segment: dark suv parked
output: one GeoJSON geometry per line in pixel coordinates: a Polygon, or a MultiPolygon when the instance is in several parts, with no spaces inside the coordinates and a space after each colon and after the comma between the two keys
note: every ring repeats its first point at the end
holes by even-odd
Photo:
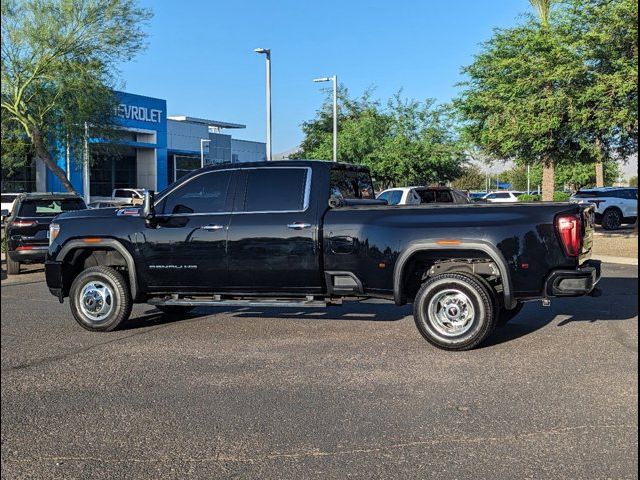
{"type": "Polygon", "coordinates": [[[16,199],[12,212],[3,211],[1,216],[6,217],[5,235],[7,240],[7,274],[19,274],[21,263],[44,263],[49,243],[48,237],[50,224],[54,217],[58,214],[87,208],[83,200],[76,195],[66,194],[31,193],[33,194],[22,194],[16,199]]]}

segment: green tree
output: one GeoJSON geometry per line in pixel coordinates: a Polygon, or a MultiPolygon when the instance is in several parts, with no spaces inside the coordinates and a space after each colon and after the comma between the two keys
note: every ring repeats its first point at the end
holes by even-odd
{"type": "MultiPolygon", "coordinates": [[[[464,152],[455,136],[451,115],[446,107],[436,106],[433,100],[420,101],[404,99],[400,93],[396,94],[384,105],[373,99],[371,89],[358,98],[351,98],[342,86],[339,91],[340,108],[338,142],[338,157],[340,161],[368,165],[374,177],[382,186],[420,184],[451,180],[459,176],[465,159],[464,152]]],[[[299,158],[331,159],[332,131],[331,100],[328,96],[315,118],[303,124],[302,129],[305,136],[300,149],[295,156],[299,158]]]]}
{"type": "Polygon", "coordinates": [[[585,148],[590,150],[589,155],[595,162],[597,186],[605,186],[604,163],[615,158],[624,158],[637,151],[638,145],[638,4],[636,0],[566,0],[562,5],[558,18],[563,37],[579,54],[587,68],[587,77],[583,88],[577,91],[576,102],[578,109],[576,136],[584,138],[585,148]]]}
{"type": "Polygon", "coordinates": [[[461,176],[456,179],[452,182],[452,187],[462,190],[477,190],[481,191],[485,190],[486,186],[487,177],[477,165],[469,165],[463,168],[461,176]]]}
{"type": "MultiPolygon", "coordinates": [[[[555,171],[555,181],[554,190],[561,190],[567,188],[576,191],[581,188],[596,187],[596,171],[594,167],[595,162],[576,162],[574,163],[563,163],[558,165],[555,171]]],[[[502,173],[501,178],[512,184],[512,188],[516,190],[526,190],[527,186],[527,168],[523,165],[515,165],[514,167],[502,173]]],[[[616,182],[620,174],[618,163],[613,161],[606,161],[603,168],[605,181],[609,184],[616,182]]],[[[535,190],[538,186],[542,184],[543,173],[541,164],[538,163],[531,166],[530,171],[530,179],[531,189],[535,190]]]]}
{"type": "MultiPolygon", "coordinates": [[[[85,124],[91,127],[91,136],[107,140],[115,135],[113,115],[116,102],[113,90],[117,83],[117,68],[120,63],[129,60],[144,47],[145,34],[141,27],[150,16],[150,12],[137,6],[134,0],[7,0],[2,2],[2,54],[1,59],[2,101],[2,145],[14,153],[27,144],[70,192],[73,187],[55,160],[66,142],[73,142],[76,150],[85,133],[85,124]]],[[[14,165],[19,156],[2,153],[3,166],[14,165]]]]}
{"type": "Polygon", "coordinates": [[[543,198],[550,201],[553,197],[555,168],[558,163],[575,161],[581,158],[581,146],[573,131],[576,113],[572,100],[575,91],[585,79],[585,67],[577,54],[561,42],[553,24],[541,25],[531,18],[522,25],[509,29],[497,30],[471,65],[463,69],[468,79],[462,84],[463,91],[455,103],[461,116],[465,136],[489,155],[499,158],[516,158],[524,164],[542,163],[543,167],[543,198]]]}
{"type": "Polygon", "coordinates": [[[638,176],[636,175],[637,176],[632,176],[629,181],[629,185],[632,187],[637,187],[638,185],[638,176]]]}

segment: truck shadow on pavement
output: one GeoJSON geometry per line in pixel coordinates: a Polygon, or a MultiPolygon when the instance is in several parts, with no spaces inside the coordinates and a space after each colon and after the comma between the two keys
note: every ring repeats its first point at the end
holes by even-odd
{"type": "Polygon", "coordinates": [[[531,302],[525,305],[521,313],[504,327],[499,327],[483,346],[487,347],[510,341],[532,333],[546,326],[559,316],[565,317],[558,322],[557,327],[562,327],[575,322],[625,321],[638,317],[638,278],[620,277],[609,277],[600,279],[599,287],[603,294],[599,297],[553,298],[551,307],[543,307],[540,302],[531,302]]]}
{"type": "MultiPolygon", "coordinates": [[[[558,328],[574,322],[623,321],[635,318],[638,314],[637,296],[638,288],[638,278],[629,278],[610,277],[601,279],[600,286],[603,293],[600,297],[561,298],[553,299],[551,307],[543,307],[539,301],[527,303],[520,314],[505,326],[499,327],[482,347],[488,347],[511,341],[532,333],[548,325],[559,316],[563,318],[557,324],[558,328]]],[[[160,325],[193,321],[223,313],[234,318],[257,318],[261,320],[282,319],[301,321],[349,321],[396,322],[412,315],[412,305],[397,307],[391,302],[346,302],[343,307],[335,306],[324,309],[306,308],[295,309],[272,307],[255,308],[251,307],[200,307],[185,315],[163,314],[151,306],[145,310],[143,315],[135,317],[121,327],[121,331],[160,325]]]]}

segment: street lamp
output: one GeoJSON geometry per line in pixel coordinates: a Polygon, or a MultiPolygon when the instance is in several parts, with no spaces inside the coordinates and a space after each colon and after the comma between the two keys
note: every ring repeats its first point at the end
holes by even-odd
{"type": "Polygon", "coordinates": [[[257,48],[253,50],[259,54],[264,54],[266,57],[266,116],[267,130],[266,135],[267,161],[272,161],[272,125],[271,102],[271,49],[257,48]]]}
{"type": "Polygon", "coordinates": [[[333,75],[332,77],[326,77],[314,79],[313,81],[318,83],[332,81],[333,83],[333,161],[337,163],[338,133],[337,127],[338,123],[337,100],[337,75],[333,75]]]}
{"type": "Polygon", "coordinates": [[[200,150],[201,164],[201,168],[204,167],[205,164],[204,159],[204,143],[207,142],[211,142],[211,140],[209,139],[200,138],[200,150]]]}

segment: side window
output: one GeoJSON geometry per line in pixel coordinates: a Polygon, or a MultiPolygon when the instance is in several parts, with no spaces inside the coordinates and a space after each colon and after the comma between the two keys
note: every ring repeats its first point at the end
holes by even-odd
{"type": "Polygon", "coordinates": [[[417,191],[420,197],[421,201],[421,203],[434,203],[436,200],[435,190],[419,190],[417,191]]]}
{"type": "Polygon", "coordinates": [[[357,171],[342,169],[331,169],[331,195],[341,198],[348,199],[374,199],[374,191],[370,176],[366,171],[357,171]]]}
{"type": "Polygon", "coordinates": [[[132,191],[122,190],[115,190],[114,195],[114,197],[125,198],[133,198],[134,194],[132,191]]]}
{"type": "Polygon", "coordinates": [[[505,199],[510,199],[511,197],[512,196],[508,193],[498,193],[497,195],[496,193],[494,198],[505,199]]]}
{"type": "Polygon", "coordinates": [[[398,205],[401,201],[403,192],[400,190],[393,190],[389,192],[388,203],[390,205],[398,205]]]}
{"type": "Polygon", "coordinates": [[[163,202],[164,206],[161,213],[168,214],[214,213],[226,212],[230,210],[227,200],[230,181],[232,174],[231,170],[221,172],[212,172],[201,175],[186,183],[168,195],[163,202]]]}
{"type": "Polygon", "coordinates": [[[451,194],[451,192],[444,190],[439,190],[437,191],[436,192],[436,202],[439,203],[453,203],[453,198],[451,194]]]}
{"type": "Polygon", "coordinates": [[[381,193],[378,197],[379,200],[384,200],[388,202],[389,200],[389,195],[392,193],[389,191],[388,191],[381,193]]]}
{"type": "Polygon", "coordinates": [[[309,171],[305,168],[263,168],[247,170],[247,179],[244,212],[277,211],[301,211],[306,208],[305,201],[307,178],[309,171]]]}

